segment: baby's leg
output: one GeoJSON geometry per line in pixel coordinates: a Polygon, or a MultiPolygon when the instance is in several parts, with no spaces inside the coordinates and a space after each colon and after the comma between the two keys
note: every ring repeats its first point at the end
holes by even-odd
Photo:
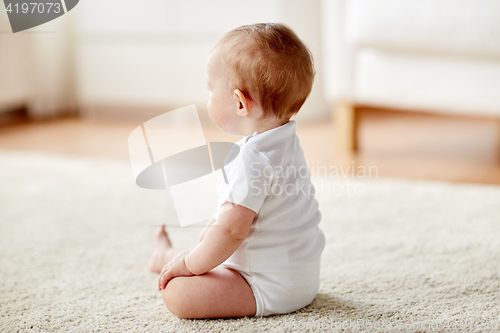
{"type": "Polygon", "coordinates": [[[256,312],[256,302],[251,288],[243,277],[236,271],[220,266],[202,275],[189,277],[177,277],[171,280],[162,292],[163,300],[169,311],[181,318],[201,319],[202,318],[224,318],[253,316],[256,312]]]}
{"type": "Polygon", "coordinates": [[[154,237],[153,246],[153,252],[150,260],[149,267],[151,272],[160,273],[163,267],[167,264],[169,260],[176,256],[181,251],[173,249],[167,234],[163,225],[156,230],[154,237]]]}

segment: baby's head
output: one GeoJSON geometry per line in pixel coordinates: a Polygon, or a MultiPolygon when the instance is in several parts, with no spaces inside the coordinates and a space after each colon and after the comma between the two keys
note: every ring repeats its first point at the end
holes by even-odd
{"type": "Polygon", "coordinates": [[[261,132],[284,124],[301,108],[311,91],[315,73],[312,55],[308,49],[291,29],[284,24],[268,23],[241,26],[227,33],[215,46],[209,56],[207,67],[207,84],[211,92],[207,107],[210,117],[215,124],[227,132],[240,135],[249,135],[255,132],[261,132]]]}

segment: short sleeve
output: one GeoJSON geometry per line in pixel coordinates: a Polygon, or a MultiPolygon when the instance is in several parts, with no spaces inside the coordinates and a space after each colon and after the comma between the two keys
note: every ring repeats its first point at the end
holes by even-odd
{"type": "Polygon", "coordinates": [[[219,198],[219,203],[218,207],[227,201],[246,207],[258,213],[270,191],[275,173],[274,169],[265,155],[264,155],[251,146],[244,145],[235,159],[225,166],[223,171],[224,179],[219,186],[217,190],[219,198]]]}

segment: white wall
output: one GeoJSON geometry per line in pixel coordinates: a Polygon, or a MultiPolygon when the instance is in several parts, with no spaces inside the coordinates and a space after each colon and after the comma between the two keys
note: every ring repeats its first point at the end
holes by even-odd
{"type": "Polygon", "coordinates": [[[247,1],[223,0],[117,0],[87,0],[79,5],[77,25],[77,90],[79,102],[84,111],[93,112],[101,105],[131,105],[175,108],[195,103],[199,109],[204,110],[208,95],[206,88],[206,59],[212,47],[227,31],[244,24],[274,21],[289,24],[311,49],[315,57],[318,72],[313,93],[297,118],[308,119],[325,116],[327,107],[322,96],[321,82],[320,21],[320,1],[291,0],[253,0],[250,6],[247,1]]]}
{"type": "Polygon", "coordinates": [[[282,22],[289,25],[293,29],[309,48],[313,54],[315,64],[316,74],[312,91],[310,96],[296,117],[297,121],[306,121],[324,118],[329,116],[329,105],[326,101],[323,94],[323,68],[322,45],[322,28],[321,19],[322,5],[320,0],[304,1],[306,0],[281,0],[282,15],[282,22]]]}

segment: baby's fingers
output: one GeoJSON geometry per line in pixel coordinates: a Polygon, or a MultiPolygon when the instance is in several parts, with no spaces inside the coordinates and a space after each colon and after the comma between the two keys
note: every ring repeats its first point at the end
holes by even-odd
{"type": "Polygon", "coordinates": [[[163,290],[168,282],[172,277],[171,274],[172,276],[171,270],[167,269],[165,270],[163,270],[161,274],[160,273],[158,288],[159,286],[159,290],[163,290]]]}

